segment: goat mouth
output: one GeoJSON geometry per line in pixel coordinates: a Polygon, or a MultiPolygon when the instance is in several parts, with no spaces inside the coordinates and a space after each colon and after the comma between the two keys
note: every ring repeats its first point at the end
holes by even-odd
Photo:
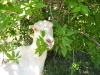
{"type": "Polygon", "coordinates": [[[47,48],[48,47],[50,49],[54,46],[52,44],[48,44],[47,48]]]}
{"type": "Polygon", "coordinates": [[[55,42],[51,43],[46,42],[47,46],[47,48],[51,49],[53,47],[54,43],[55,42]]]}
{"type": "Polygon", "coordinates": [[[49,45],[48,44],[48,48],[50,49],[54,46],[49,45]]]}

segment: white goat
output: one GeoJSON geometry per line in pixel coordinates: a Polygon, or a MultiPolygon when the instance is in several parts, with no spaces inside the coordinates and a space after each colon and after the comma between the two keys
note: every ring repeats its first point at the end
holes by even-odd
{"type": "MultiPolygon", "coordinates": [[[[43,54],[40,56],[39,56],[38,52],[36,55],[35,53],[36,47],[37,49],[36,41],[39,36],[41,36],[41,30],[44,30],[45,31],[45,35],[43,39],[44,39],[44,40],[48,46],[48,48],[52,48],[54,44],[53,33],[53,28],[52,30],[53,24],[51,22],[44,20],[45,21],[40,21],[36,23],[35,24],[30,26],[30,29],[31,27],[34,31],[33,42],[30,46],[23,46],[16,49],[15,51],[18,51],[16,52],[20,51],[21,58],[19,58],[19,64],[17,64],[12,61],[5,64],[2,64],[2,61],[3,57],[1,52],[0,57],[0,75],[41,75],[41,73],[43,69],[45,61],[47,55],[47,51],[45,50],[43,54]]],[[[4,59],[6,59],[5,57],[4,59]]]]}

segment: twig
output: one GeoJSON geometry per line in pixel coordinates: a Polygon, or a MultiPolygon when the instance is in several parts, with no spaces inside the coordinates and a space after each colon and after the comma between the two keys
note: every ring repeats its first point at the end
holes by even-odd
{"type": "Polygon", "coordinates": [[[49,6],[51,18],[54,19],[52,12],[51,5],[50,3],[50,6],[49,6]]]}
{"type": "Polygon", "coordinates": [[[100,43],[99,43],[93,38],[92,37],[92,41],[94,41],[98,46],[99,47],[100,47],[100,43]]]}
{"type": "MultiPolygon", "coordinates": [[[[98,47],[100,47],[100,43],[95,40],[94,38],[90,38],[92,41],[98,45],[98,47]]],[[[79,32],[82,34],[89,38],[89,35],[83,32],[79,32]]]]}

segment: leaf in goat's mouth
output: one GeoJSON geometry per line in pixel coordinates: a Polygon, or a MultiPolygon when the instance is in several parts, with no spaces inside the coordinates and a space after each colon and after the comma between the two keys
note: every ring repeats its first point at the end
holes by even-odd
{"type": "Polygon", "coordinates": [[[39,56],[41,56],[45,50],[49,50],[48,46],[50,45],[48,45],[44,42],[43,37],[39,36],[39,38],[37,38],[36,44],[38,47],[35,52],[35,53],[39,53],[39,56]]]}

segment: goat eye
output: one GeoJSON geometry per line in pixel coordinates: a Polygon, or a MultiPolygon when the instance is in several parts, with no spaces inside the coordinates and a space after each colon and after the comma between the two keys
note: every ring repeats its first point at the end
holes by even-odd
{"type": "Polygon", "coordinates": [[[34,28],[35,31],[38,31],[38,29],[34,28]]]}

